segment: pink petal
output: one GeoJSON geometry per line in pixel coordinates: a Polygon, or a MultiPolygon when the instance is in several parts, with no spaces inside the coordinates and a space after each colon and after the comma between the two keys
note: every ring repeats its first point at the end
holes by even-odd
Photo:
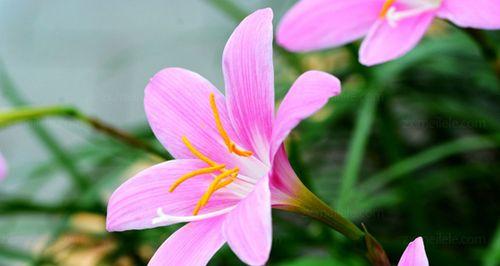
{"type": "Polygon", "coordinates": [[[277,113],[275,124],[273,128],[272,141],[271,158],[294,127],[298,125],[302,119],[306,118],[314,113],[325,105],[330,97],[336,96],[340,93],[341,89],[340,81],[335,77],[324,72],[316,71],[310,71],[301,75],[294,83],[282,102],[277,113]]]}
{"type": "Polygon", "coordinates": [[[376,20],[381,12],[384,0],[301,0],[290,9],[283,18],[278,27],[277,36],[277,42],[282,46],[291,51],[306,51],[315,50],[342,45],[353,41],[365,35],[376,20]]]}
{"type": "Polygon", "coordinates": [[[1,180],[6,177],[8,169],[7,164],[1,153],[0,154],[0,180],[1,180]]]}
{"type": "Polygon", "coordinates": [[[107,215],[107,231],[121,231],[133,229],[140,229],[158,227],[180,222],[199,220],[229,212],[240,200],[229,191],[223,189],[214,194],[206,206],[194,217],[192,213],[198,201],[206,190],[213,178],[209,175],[202,175],[191,178],[178,186],[173,193],[168,191],[173,182],[186,173],[207,166],[203,161],[188,159],[165,162],[144,170],[124,183],[114,192],[109,200],[107,215]]]}
{"type": "Polygon", "coordinates": [[[216,103],[224,126],[231,138],[237,140],[237,136],[231,126],[228,116],[223,95],[208,81],[196,73],[180,68],[167,68],[156,74],[150,81],[145,90],[145,110],[152,129],[159,140],[175,158],[194,158],[182,141],[182,137],[186,136],[192,144],[204,154],[215,160],[226,161],[228,152],[222,138],[217,130],[209,99],[211,93],[215,93],[216,103]]]}
{"type": "Polygon", "coordinates": [[[441,17],[449,20],[462,27],[468,27],[486,29],[500,29],[500,0],[444,0],[438,14],[441,17]]]}
{"type": "Polygon", "coordinates": [[[269,183],[268,177],[264,177],[257,184],[252,192],[243,200],[239,203],[237,207],[226,215],[226,220],[223,226],[223,232],[228,243],[235,254],[244,262],[250,265],[264,265],[268,259],[271,250],[272,234],[271,209],[269,183]]]}
{"type": "Polygon", "coordinates": [[[395,59],[405,54],[416,46],[424,34],[431,23],[435,15],[435,11],[427,11],[421,13],[418,15],[400,20],[396,25],[390,25],[386,19],[381,19],[374,24],[374,25],[363,42],[360,49],[360,62],[365,65],[369,66],[378,64],[395,59]]]}
{"type": "Polygon", "coordinates": [[[425,250],[425,249],[422,237],[419,237],[416,239],[408,245],[401,258],[398,264],[398,266],[427,266],[429,265],[425,250]]]}
{"type": "Polygon", "coordinates": [[[224,220],[224,216],[220,216],[215,218],[207,219],[202,221],[192,222],[184,226],[169,237],[160,247],[153,256],[148,265],[153,266],[180,265],[187,265],[191,266],[206,265],[215,253],[221,248],[225,241],[223,236],[221,228],[224,220]]]}
{"type": "Polygon", "coordinates": [[[265,162],[269,160],[269,142],[271,135],[274,106],[274,79],[272,55],[272,41],[273,35],[272,22],[273,14],[270,8],[257,11],[245,18],[235,30],[226,44],[223,55],[223,69],[226,88],[227,105],[230,117],[236,131],[239,135],[244,147],[249,148],[256,153],[259,158],[265,162]]]}
{"type": "Polygon", "coordinates": [[[291,166],[285,151],[284,145],[281,145],[275,155],[273,162],[272,173],[270,176],[270,185],[272,201],[272,206],[281,205],[288,205],[291,200],[299,196],[300,189],[302,189],[303,185],[302,183],[291,166]]]}

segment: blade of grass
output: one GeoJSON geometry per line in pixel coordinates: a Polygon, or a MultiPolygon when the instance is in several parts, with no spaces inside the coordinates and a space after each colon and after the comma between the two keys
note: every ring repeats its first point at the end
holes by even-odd
{"type": "Polygon", "coordinates": [[[484,254],[483,266],[493,266],[497,265],[500,260],[500,222],[497,227],[496,231],[492,239],[492,241],[490,245],[486,251],[485,256],[484,254]]]}
{"type": "Polygon", "coordinates": [[[500,134],[493,134],[495,135],[481,136],[467,137],[436,146],[432,147],[397,163],[367,179],[360,187],[360,191],[364,193],[371,193],[407,174],[452,155],[478,150],[492,148],[500,147],[500,134]]]}
{"type": "Polygon", "coordinates": [[[372,88],[366,95],[357,119],[353,136],[349,145],[348,152],[341,181],[337,207],[338,210],[343,210],[352,194],[358,178],[359,171],[364,155],[367,142],[370,134],[376,111],[379,95],[379,91],[372,88]]]}
{"type": "Polygon", "coordinates": [[[18,249],[15,249],[6,245],[0,244],[0,256],[3,257],[9,258],[22,261],[31,262],[35,260],[34,256],[30,254],[25,251],[22,251],[18,249]]]}

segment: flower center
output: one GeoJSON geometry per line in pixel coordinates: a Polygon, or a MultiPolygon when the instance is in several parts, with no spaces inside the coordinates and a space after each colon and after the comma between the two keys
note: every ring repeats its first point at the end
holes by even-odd
{"type": "Polygon", "coordinates": [[[387,14],[390,8],[396,1],[397,0],[386,0],[379,15],[380,18],[384,18],[387,14]]]}
{"type": "Polygon", "coordinates": [[[417,16],[427,11],[434,10],[440,6],[442,0],[386,0],[383,5],[378,18],[386,19],[391,26],[395,27],[400,20],[417,16]],[[401,3],[401,6],[397,7],[395,6],[396,2],[401,3]]]}
{"type": "MultiPolygon", "coordinates": [[[[237,179],[239,171],[238,167],[227,169],[225,164],[220,164],[209,158],[198,150],[184,135],[182,141],[193,155],[209,165],[206,167],[192,171],[183,175],[174,182],[169,188],[169,192],[173,192],[182,183],[190,178],[204,174],[218,173],[210,184],[207,190],[199,200],[193,211],[193,215],[197,215],[202,207],[204,207],[208,202],[211,196],[218,190],[227,186],[237,179]]],[[[224,142],[227,147],[229,152],[244,157],[249,157],[253,155],[253,152],[238,148],[234,142],[230,138],[223,126],[217,106],[215,101],[215,97],[214,93],[211,93],[209,99],[217,129],[224,142]]]]}

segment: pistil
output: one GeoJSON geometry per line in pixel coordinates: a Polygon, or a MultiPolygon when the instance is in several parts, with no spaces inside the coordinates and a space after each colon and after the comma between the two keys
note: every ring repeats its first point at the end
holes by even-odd
{"type": "Polygon", "coordinates": [[[387,13],[392,5],[397,1],[395,0],[386,0],[383,6],[379,16],[380,18],[384,18],[387,14],[387,13]]]}

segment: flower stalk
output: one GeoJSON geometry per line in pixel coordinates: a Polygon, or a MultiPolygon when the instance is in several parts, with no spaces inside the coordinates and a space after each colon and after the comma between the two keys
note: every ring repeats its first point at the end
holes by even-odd
{"type": "Polygon", "coordinates": [[[300,214],[322,222],[356,243],[363,249],[367,258],[373,266],[390,266],[390,263],[386,254],[383,248],[380,244],[366,229],[363,224],[363,230],[331,208],[309,190],[303,186],[294,198],[290,197],[288,200],[287,204],[275,206],[275,208],[300,214]]]}
{"type": "Polygon", "coordinates": [[[5,112],[0,112],[0,128],[6,127],[18,123],[29,121],[33,121],[53,116],[70,118],[85,123],[94,129],[119,141],[125,144],[145,151],[158,156],[166,160],[171,159],[170,156],[158,150],[153,146],[139,139],[127,132],[116,128],[96,118],[88,116],[71,106],[48,106],[46,107],[21,107],[12,109],[5,112]]]}

